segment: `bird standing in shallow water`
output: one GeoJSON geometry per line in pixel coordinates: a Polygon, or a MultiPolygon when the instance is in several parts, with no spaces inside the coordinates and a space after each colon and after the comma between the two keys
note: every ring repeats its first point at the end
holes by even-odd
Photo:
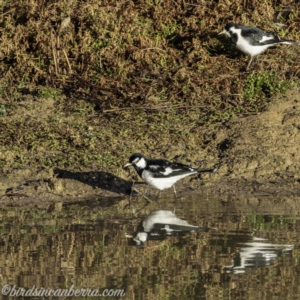
{"type": "Polygon", "coordinates": [[[135,153],[129,158],[129,162],[122,168],[126,168],[130,166],[133,166],[141,178],[149,185],[159,190],[159,194],[157,198],[160,196],[160,192],[173,186],[175,198],[177,198],[175,184],[178,180],[191,175],[204,172],[216,172],[216,169],[201,169],[193,168],[189,166],[183,164],[170,162],[164,159],[146,159],[143,155],[139,153],[135,153]]]}
{"type": "Polygon", "coordinates": [[[234,45],[240,50],[246,54],[250,56],[250,60],[247,66],[246,70],[248,71],[254,57],[264,52],[268,48],[277,44],[291,44],[300,46],[300,44],[294,41],[280,38],[275,33],[263,31],[263,30],[249,26],[242,26],[231,22],[226,25],[224,29],[219,35],[224,34],[228,36],[231,40],[234,45]]]}

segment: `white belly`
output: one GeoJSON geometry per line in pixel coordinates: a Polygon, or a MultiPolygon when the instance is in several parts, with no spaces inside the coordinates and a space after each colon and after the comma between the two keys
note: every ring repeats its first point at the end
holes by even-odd
{"type": "Polygon", "coordinates": [[[150,175],[152,175],[152,173],[146,170],[142,173],[142,178],[146,183],[155,188],[161,191],[172,187],[177,181],[183,178],[193,174],[197,173],[197,171],[194,172],[171,177],[159,178],[154,178],[150,175]]]}
{"type": "Polygon", "coordinates": [[[242,42],[239,39],[236,45],[236,47],[243,52],[251,56],[252,57],[258,55],[262,53],[272,45],[254,46],[250,45],[247,43],[243,43],[243,39],[242,42]]]}

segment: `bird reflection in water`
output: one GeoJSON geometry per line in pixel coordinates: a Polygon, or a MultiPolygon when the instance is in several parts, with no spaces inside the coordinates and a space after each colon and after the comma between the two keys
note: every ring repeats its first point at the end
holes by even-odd
{"type": "Polygon", "coordinates": [[[126,235],[126,237],[132,239],[136,246],[143,246],[147,240],[164,240],[168,237],[173,236],[183,236],[191,232],[207,232],[210,230],[217,230],[216,228],[202,227],[188,224],[188,222],[177,217],[172,211],[166,210],[157,210],[152,212],[147,216],[143,220],[139,225],[134,235],[126,235]]]}
{"type": "Polygon", "coordinates": [[[265,239],[252,236],[250,241],[245,241],[240,243],[238,242],[236,246],[239,250],[236,254],[232,262],[232,266],[227,266],[225,269],[227,273],[239,274],[244,273],[250,273],[254,270],[251,268],[265,267],[270,265],[279,257],[283,254],[291,253],[294,247],[293,245],[283,244],[284,245],[270,243],[265,239]]]}

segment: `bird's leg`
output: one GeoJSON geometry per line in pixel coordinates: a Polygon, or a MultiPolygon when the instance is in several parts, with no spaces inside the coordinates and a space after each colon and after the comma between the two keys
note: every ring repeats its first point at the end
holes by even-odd
{"type": "Polygon", "coordinates": [[[133,190],[143,197],[145,199],[146,199],[147,202],[152,202],[152,200],[148,198],[145,194],[147,193],[149,187],[148,185],[145,193],[143,193],[139,192],[136,188],[133,188],[133,190]]]}
{"type": "Polygon", "coordinates": [[[146,190],[143,194],[143,197],[146,197],[147,199],[146,195],[148,192],[149,186],[148,184],[146,190]]]}
{"type": "Polygon", "coordinates": [[[248,71],[250,66],[253,59],[252,55],[247,66],[246,71],[248,71]]]}
{"type": "Polygon", "coordinates": [[[254,65],[256,65],[258,63],[259,59],[258,57],[260,56],[257,55],[254,63],[252,67],[254,67],[254,65]]]}
{"type": "Polygon", "coordinates": [[[155,197],[155,201],[157,201],[159,199],[161,192],[160,190],[156,198],[155,197]]]}
{"type": "Polygon", "coordinates": [[[174,202],[173,212],[175,215],[176,210],[177,198],[177,193],[175,187],[175,185],[173,185],[174,195],[175,195],[174,202]]]}
{"type": "Polygon", "coordinates": [[[148,184],[146,190],[142,195],[142,197],[145,198],[148,203],[152,202],[153,201],[146,196],[148,192],[149,186],[148,184]]]}
{"type": "Polygon", "coordinates": [[[130,194],[129,202],[131,202],[132,198],[132,195],[134,189],[135,191],[134,184],[135,186],[135,181],[134,183],[133,181],[130,194]]]}
{"type": "Polygon", "coordinates": [[[175,185],[174,183],[173,187],[175,199],[177,200],[177,194],[175,186],[175,185]]]}
{"type": "Polygon", "coordinates": [[[146,202],[146,204],[141,208],[134,213],[134,215],[137,215],[139,213],[148,206],[150,202],[146,202]]]}

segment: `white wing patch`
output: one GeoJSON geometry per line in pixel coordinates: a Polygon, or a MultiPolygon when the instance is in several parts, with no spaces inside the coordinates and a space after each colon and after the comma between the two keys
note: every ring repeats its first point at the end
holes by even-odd
{"type": "Polygon", "coordinates": [[[166,176],[170,174],[175,171],[179,171],[177,170],[173,170],[171,167],[167,167],[164,172],[159,172],[162,174],[166,176]]]}
{"type": "Polygon", "coordinates": [[[274,36],[263,36],[259,42],[262,43],[268,40],[270,40],[274,39],[274,36]]]}
{"type": "Polygon", "coordinates": [[[149,169],[153,170],[157,170],[160,166],[156,165],[151,165],[150,164],[149,169]]]}
{"type": "MultiPolygon", "coordinates": [[[[178,171],[182,171],[182,169],[178,168],[180,169],[172,169],[171,167],[167,167],[164,172],[160,171],[160,173],[166,176],[174,172],[178,171]]],[[[188,169],[192,172],[196,170],[192,168],[191,168],[188,169]]]]}

